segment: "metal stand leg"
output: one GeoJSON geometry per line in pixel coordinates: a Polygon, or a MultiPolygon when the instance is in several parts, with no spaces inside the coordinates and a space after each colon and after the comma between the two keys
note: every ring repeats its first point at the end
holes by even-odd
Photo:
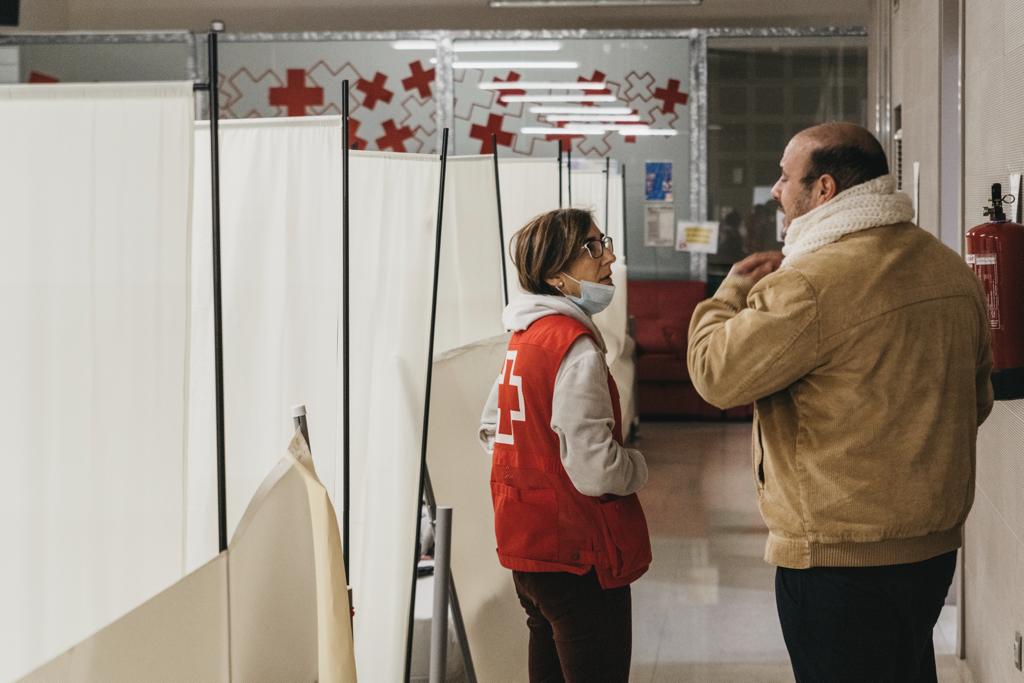
{"type": "Polygon", "coordinates": [[[449,602],[450,564],[452,507],[440,507],[436,509],[434,567],[434,593],[433,614],[431,632],[430,683],[444,683],[447,671],[448,618],[449,602]]]}

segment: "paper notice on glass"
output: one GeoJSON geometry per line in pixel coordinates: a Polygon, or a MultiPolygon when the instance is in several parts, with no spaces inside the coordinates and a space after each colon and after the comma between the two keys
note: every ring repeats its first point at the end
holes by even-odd
{"type": "Polygon", "coordinates": [[[645,213],[645,237],[644,244],[648,247],[673,247],[675,234],[675,209],[672,203],[648,203],[644,205],[645,213]]]}
{"type": "Polygon", "coordinates": [[[753,189],[753,204],[758,205],[765,204],[772,200],[771,190],[772,192],[772,186],[755,186],[753,189]]]}
{"type": "Polygon", "coordinates": [[[646,161],[645,166],[645,200],[650,201],[673,201],[673,194],[672,161],[646,161]]]}
{"type": "Polygon", "coordinates": [[[718,245],[719,222],[696,222],[678,221],[677,228],[676,250],[697,253],[713,254],[717,253],[718,245]]]}

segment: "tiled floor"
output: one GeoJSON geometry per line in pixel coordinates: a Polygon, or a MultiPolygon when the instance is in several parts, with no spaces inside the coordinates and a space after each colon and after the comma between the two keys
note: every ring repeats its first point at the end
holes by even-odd
{"type": "MultiPolygon", "coordinates": [[[[762,561],[765,530],[757,509],[750,460],[750,423],[644,423],[636,445],[644,451],[650,467],[650,482],[641,494],[652,535],[654,562],[649,573],[633,586],[634,643],[632,681],[636,683],[724,683],[793,681],[774,603],[774,569],[762,561]]],[[[943,683],[968,682],[955,658],[956,608],[946,608],[934,635],[943,683]]]]}

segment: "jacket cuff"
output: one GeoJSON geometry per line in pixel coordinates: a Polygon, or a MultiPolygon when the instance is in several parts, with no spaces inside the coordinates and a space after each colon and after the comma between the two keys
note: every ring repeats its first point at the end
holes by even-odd
{"type": "Polygon", "coordinates": [[[738,311],[746,307],[746,303],[747,297],[754,284],[751,278],[741,275],[730,275],[721,284],[712,298],[719,301],[727,304],[738,311]]]}

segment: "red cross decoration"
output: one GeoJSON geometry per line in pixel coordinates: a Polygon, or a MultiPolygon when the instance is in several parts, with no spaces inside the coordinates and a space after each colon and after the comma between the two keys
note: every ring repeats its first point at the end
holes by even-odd
{"type": "Polygon", "coordinates": [[[51,75],[32,70],[29,75],[28,83],[58,83],[59,79],[51,75]]]}
{"type": "Polygon", "coordinates": [[[385,85],[387,80],[387,76],[381,72],[377,72],[372,81],[360,78],[354,87],[364,93],[363,105],[372,110],[378,102],[382,101],[386,104],[391,102],[394,93],[386,89],[385,85]]]}
{"type": "Polygon", "coordinates": [[[507,132],[502,130],[503,117],[497,114],[489,114],[486,125],[473,124],[468,137],[481,141],[481,154],[489,154],[494,152],[494,148],[492,144],[492,133],[496,138],[497,144],[501,146],[512,147],[515,137],[513,133],[507,132]]]}
{"type": "Polygon", "coordinates": [[[409,64],[411,75],[400,82],[407,91],[417,90],[420,97],[427,98],[431,96],[433,80],[435,79],[436,69],[431,67],[429,70],[424,70],[421,61],[414,61],[409,64]]]}
{"type": "Polygon", "coordinates": [[[305,86],[306,74],[305,69],[287,69],[287,87],[270,87],[269,92],[269,105],[287,107],[287,116],[305,116],[307,106],[323,105],[323,87],[309,87],[305,86]]]}
{"type": "Polygon", "coordinates": [[[515,374],[515,363],[517,356],[517,351],[509,350],[506,355],[505,363],[502,369],[498,390],[499,396],[498,401],[499,419],[495,436],[496,443],[513,445],[514,443],[513,422],[525,422],[526,414],[522,386],[522,377],[515,374]]]}
{"type": "Polygon", "coordinates": [[[669,79],[667,88],[656,88],[653,96],[663,102],[662,113],[675,113],[675,104],[686,105],[688,101],[688,93],[680,91],[680,81],[676,79],[669,79]]]}
{"type": "Polygon", "coordinates": [[[376,139],[376,144],[379,150],[383,150],[390,149],[397,152],[406,152],[404,141],[414,137],[415,133],[412,129],[406,126],[399,128],[393,119],[388,119],[381,124],[385,134],[376,139]]]}
{"type": "MultiPolygon", "coordinates": [[[[527,91],[518,89],[514,89],[510,90],[500,90],[497,99],[498,103],[504,106],[508,104],[504,98],[510,95],[525,95],[527,91]]],[[[514,71],[510,71],[508,76],[506,79],[496,78],[491,82],[495,83],[509,83],[518,81],[521,79],[521,75],[514,71]]]]}
{"type": "MultiPolygon", "coordinates": [[[[606,82],[606,74],[598,70],[595,70],[590,78],[582,77],[578,77],[576,82],[606,82]]],[[[590,95],[607,95],[612,94],[611,90],[607,88],[600,90],[593,90],[583,91],[583,94],[590,95]]],[[[598,103],[592,102],[582,102],[582,106],[597,106],[598,103]]]]}
{"type": "Polygon", "coordinates": [[[358,129],[361,125],[361,122],[350,116],[348,123],[349,142],[352,149],[363,150],[367,149],[367,141],[357,136],[358,129]]]}

